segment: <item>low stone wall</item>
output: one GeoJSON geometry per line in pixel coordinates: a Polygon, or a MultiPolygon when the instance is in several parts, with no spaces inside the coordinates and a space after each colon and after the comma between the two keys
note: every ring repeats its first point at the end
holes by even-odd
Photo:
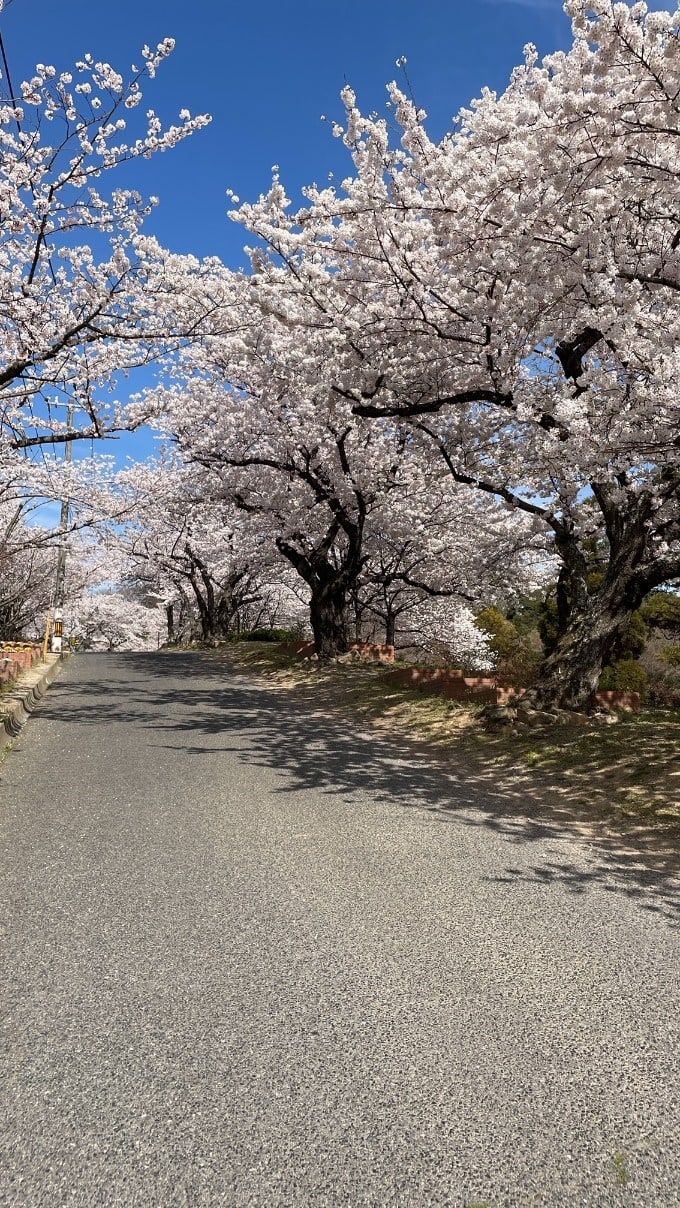
{"type": "MultiPolygon", "coordinates": [[[[395,649],[393,645],[384,645],[368,643],[355,643],[349,645],[348,654],[357,656],[368,661],[394,663],[395,659],[395,649]]],[[[279,649],[287,655],[303,659],[316,657],[314,641],[301,641],[297,643],[288,642],[279,644],[279,649]]]]}
{"type": "MultiPolygon", "coordinates": [[[[519,700],[526,690],[492,677],[468,676],[461,669],[409,666],[401,666],[387,671],[383,678],[385,683],[413,689],[427,695],[436,695],[452,701],[470,701],[487,705],[505,706],[519,700]]],[[[640,708],[640,695],[636,692],[608,691],[596,693],[596,700],[602,707],[616,711],[638,712],[640,708]]],[[[395,663],[395,646],[366,643],[351,643],[348,652],[368,661],[387,663],[395,663]]],[[[303,659],[316,659],[314,641],[280,643],[278,648],[288,656],[303,659]]]]}
{"type": "Polygon", "coordinates": [[[626,712],[639,712],[641,704],[640,693],[633,691],[628,692],[611,690],[596,693],[596,699],[603,707],[626,712]]]}
{"type": "MultiPolygon", "coordinates": [[[[6,736],[10,739],[16,738],[24,725],[45,694],[51,682],[55,678],[63,664],[63,656],[55,653],[47,655],[45,662],[40,661],[37,666],[26,673],[17,685],[12,685],[10,689],[3,697],[0,706],[0,730],[4,730],[6,736]]],[[[35,647],[40,651],[42,647],[35,647]]]]}
{"type": "Polygon", "coordinates": [[[357,654],[362,658],[372,661],[395,663],[395,648],[393,645],[364,643],[350,643],[349,650],[349,654],[357,654]]]}
{"type": "MultiPolygon", "coordinates": [[[[462,670],[433,668],[401,667],[388,672],[384,677],[386,683],[415,689],[424,694],[438,695],[450,700],[469,701],[485,704],[506,705],[520,698],[526,690],[489,677],[467,677],[462,670]]],[[[596,701],[607,709],[636,712],[640,710],[640,697],[638,692],[609,691],[596,693],[596,701]]]]}
{"type": "Polygon", "coordinates": [[[442,696],[446,699],[462,701],[471,700],[485,704],[506,704],[520,696],[523,690],[508,684],[500,683],[491,677],[478,677],[466,676],[462,670],[454,669],[405,667],[394,669],[386,674],[384,682],[414,688],[425,694],[442,696]]]}
{"type": "Polygon", "coordinates": [[[298,642],[282,642],[277,644],[277,647],[282,653],[291,657],[301,658],[310,658],[315,652],[314,642],[304,641],[298,642]]]}
{"type": "Polygon", "coordinates": [[[6,684],[14,682],[22,671],[29,669],[42,659],[42,646],[38,644],[23,644],[15,646],[11,643],[0,643],[0,684],[6,684]]]}

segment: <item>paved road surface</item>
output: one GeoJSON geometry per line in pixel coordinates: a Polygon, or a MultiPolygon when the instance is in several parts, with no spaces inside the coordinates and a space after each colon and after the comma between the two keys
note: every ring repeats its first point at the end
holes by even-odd
{"type": "Polygon", "coordinates": [[[671,1208],[680,1204],[679,891],[634,869],[614,866],[558,830],[511,820],[494,799],[479,800],[464,780],[319,718],[295,716],[283,696],[194,656],[88,655],[72,661],[0,770],[0,847],[3,927],[2,1110],[0,1117],[0,1204],[30,1208],[103,1205],[121,1208],[442,1205],[671,1208]]]}

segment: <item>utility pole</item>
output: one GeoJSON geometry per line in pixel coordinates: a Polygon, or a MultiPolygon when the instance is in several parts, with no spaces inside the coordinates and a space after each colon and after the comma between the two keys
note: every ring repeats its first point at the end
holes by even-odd
{"type": "MultiPolygon", "coordinates": [[[[59,524],[60,540],[58,551],[54,600],[54,627],[51,642],[51,653],[61,653],[63,648],[63,614],[65,594],[66,546],[66,535],[68,531],[70,507],[70,498],[66,495],[62,498],[59,524]]],[[[72,462],[73,446],[73,440],[67,440],[65,448],[65,465],[69,466],[72,462]]],[[[72,427],[75,409],[75,404],[71,402],[68,406],[67,421],[68,430],[72,427]]]]}

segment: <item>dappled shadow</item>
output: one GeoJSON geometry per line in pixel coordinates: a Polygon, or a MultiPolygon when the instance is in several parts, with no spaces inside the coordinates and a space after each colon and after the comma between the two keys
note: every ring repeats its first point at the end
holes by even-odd
{"type": "Polygon", "coordinates": [[[583,894],[596,885],[608,893],[622,893],[646,911],[673,919],[680,925],[680,892],[672,884],[669,877],[655,870],[622,864],[619,858],[615,865],[606,860],[585,869],[581,865],[560,861],[549,861],[526,868],[506,867],[500,875],[482,878],[490,883],[512,885],[519,883],[548,886],[557,885],[574,894],[583,894]]]}
{"type": "Polygon", "coordinates": [[[287,692],[229,668],[224,662],[194,653],[80,656],[53,689],[41,710],[64,724],[132,725],[149,731],[149,745],[179,749],[198,758],[233,751],[243,763],[274,770],[279,781],[274,790],[282,795],[307,791],[330,798],[339,807],[358,793],[379,803],[428,813],[435,822],[486,829],[512,844],[527,845],[548,839],[581,838],[588,846],[591,859],[585,864],[545,862],[524,869],[509,867],[492,880],[511,891],[520,881],[560,886],[576,894],[596,888],[625,895],[645,909],[680,920],[680,856],[671,842],[644,850],[631,827],[627,835],[613,830],[609,821],[578,809],[558,794],[532,795],[525,786],[503,782],[502,774],[471,761],[458,763],[404,737],[380,736],[326,700],[321,712],[312,692],[287,692]]]}

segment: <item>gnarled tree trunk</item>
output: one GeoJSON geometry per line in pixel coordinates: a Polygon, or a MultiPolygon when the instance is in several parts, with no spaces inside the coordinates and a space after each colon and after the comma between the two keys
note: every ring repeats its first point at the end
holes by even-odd
{"type": "Polygon", "coordinates": [[[591,598],[589,605],[572,613],[565,630],[559,635],[557,643],[542,665],[537,683],[523,696],[527,702],[540,709],[558,708],[579,711],[588,711],[593,708],[599,679],[619,635],[640,601],[633,603],[602,598],[598,595],[591,598]]]}
{"type": "Polygon", "coordinates": [[[303,549],[305,542],[301,537],[299,545],[293,544],[293,539],[277,538],[277,545],[280,551],[291,563],[310,588],[310,621],[314,636],[316,653],[319,659],[328,659],[347,652],[349,645],[347,614],[348,597],[363,567],[364,559],[361,554],[362,527],[345,520],[341,526],[336,520],[314,548],[303,549]],[[344,540],[339,545],[335,542],[341,530],[344,540]]]}
{"type": "Polygon", "coordinates": [[[396,637],[397,612],[388,605],[385,617],[385,644],[394,646],[396,637]]]}
{"type": "Polygon", "coordinates": [[[310,602],[310,620],[314,637],[316,653],[319,659],[331,658],[346,652],[349,647],[346,614],[346,589],[341,585],[332,582],[313,586],[310,602]]]}
{"type": "Polygon", "coordinates": [[[558,641],[540,669],[538,681],[525,696],[526,701],[541,709],[558,708],[589,711],[594,705],[598,682],[622,631],[649,590],[665,581],[676,567],[671,561],[654,554],[649,531],[650,499],[644,495],[630,501],[627,508],[610,506],[608,497],[602,488],[596,486],[596,492],[606,520],[609,557],[601,582],[595,590],[589,587],[589,557],[574,535],[561,532],[556,543],[562,562],[558,585],[558,641]]]}

